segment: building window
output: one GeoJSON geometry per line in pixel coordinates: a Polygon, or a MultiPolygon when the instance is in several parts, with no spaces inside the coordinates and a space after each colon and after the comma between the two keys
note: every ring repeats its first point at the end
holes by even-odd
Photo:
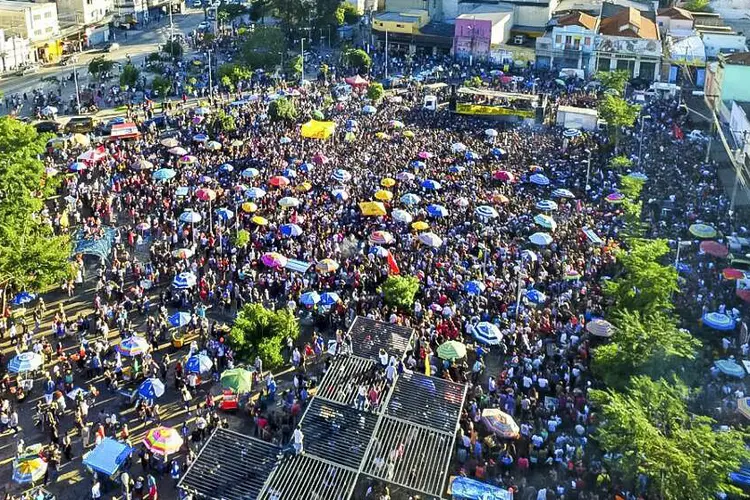
{"type": "Polygon", "coordinates": [[[556,35],[555,38],[555,43],[557,44],[561,43],[562,39],[562,36],[560,35],[556,35]]]}
{"type": "Polygon", "coordinates": [[[38,29],[34,31],[34,35],[37,36],[41,36],[42,34],[42,30],[40,29],[38,29]]]}
{"type": "Polygon", "coordinates": [[[566,36],[565,39],[565,44],[568,46],[572,44],[572,36],[566,36]]]}
{"type": "Polygon", "coordinates": [[[41,19],[41,15],[39,14],[37,14],[33,16],[33,20],[36,21],[40,21],[41,19]]]}
{"type": "Polygon", "coordinates": [[[584,45],[587,46],[589,46],[591,43],[591,37],[585,37],[584,41],[584,45]]]}
{"type": "Polygon", "coordinates": [[[49,26],[50,27],[47,27],[45,31],[48,33],[53,31],[53,27],[49,26]]]}
{"type": "Polygon", "coordinates": [[[52,13],[50,12],[46,12],[44,16],[45,18],[46,19],[47,19],[52,17],[52,13]]]}
{"type": "Polygon", "coordinates": [[[398,28],[402,28],[404,26],[401,24],[396,24],[397,29],[398,28]]]}

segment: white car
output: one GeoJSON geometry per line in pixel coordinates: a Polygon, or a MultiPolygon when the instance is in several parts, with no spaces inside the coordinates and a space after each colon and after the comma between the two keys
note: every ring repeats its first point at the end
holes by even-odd
{"type": "Polygon", "coordinates": [[[211,24],[207,21],[202,21],[198,26],[198,30],[201,31],[205,31],[210,29],[211,24]]]}
{"type": "Polygon", "coordinates": [[[201,0],[194,0],[192,4],[193,8],[202,8],[203,5],[201,0]]]}

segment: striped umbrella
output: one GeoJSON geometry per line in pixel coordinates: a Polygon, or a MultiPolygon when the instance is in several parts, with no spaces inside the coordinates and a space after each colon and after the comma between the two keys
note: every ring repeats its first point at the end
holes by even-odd
{"type": "Polygon", "coordinates": [[[308,306],[313,306],[318,303],[321,299],[320,295],[314,291],[303,293],[300,297],[299,301],[301,305],[308,306]]]}
{"type": "Polygon", "coordinates": [[[476,340],[487,345],[499,345],[501,341],[501,332],[497,326],[489,322],[484,321],[476,324],[473,329],[473,334],[476,340]]]}
{"type": "Polygon", "coordinates": [[[193,273],[189,272],[182,272],[177,275],[173,280],[172,284],[175,289],[186,289],[194,287],[197,283],[197,278],[193,273]]]}
{"type": "Polygon", "coordinates": [[[487,219],[494,218],[499,216],[498,212],[492,207],[485,205],[481,205],[483,206],[479,206],[475,209],[475,213],[478,217],[487,219]]]}
{"type": "Polygon", "coordinates": [[[8,371],[15,373],[21,373],[35,370],[41,367],[43,363],[43,359],[42,356],[31,351],[27,351],[17,355],[10,360],[8,364],[8,371]]]}
{"type": "Polygon", "coordinates": [[[553,190],[551,194],[553,197],[560,198],[575,198],[575,196],[570,190],[562,188],[558,188],[558,189],[553,190]]]}
{"type": "Polygon", "coordinates": [[[160,144],[168,148],[173,148],[178,146],[179,145],[179,141],[175,138],[165,138],[160,141],[160,144]]]}
{"type": "Polygon", "coordinates": [[[532,175],[529,180],[533,184],[541,186],[545,186],[549,185],[550,181],[549,178],[542,174],[537,173],[532,175]]]}
{"type": "Polygon", "coordinates": [[[187,210],[180,215],[179,220],[184,223],[196,223],[201,221],[202,217],[199,213],[192,210],[187,210]]]}
{"type": "Polygon", "coordinates": [[[344,182],[348,182],[352,177],[351,173],[346,170],[342,169],[336,169],[332,174],[332,178],[338,182],[342,183],[344,182]]]}
{"type": "Polygon", "coordinates": [[[48,464],[42,458],[38,457],[28,460],[18,461],[14,461],[13,468],[13,481],[21,484],[32,483],[42,478],[46,473],[48,464]]]}
{"type": "Polygon", "coordinates": [[[149,431],[143,441],[145,445],[152,453],[165,456],[179,451],[183,444],[183,440],[178,431],[169,427],[160,426],[149,431]]]}
{"type": "Polygon", "coordinates": [[[169,317],[169,322],[171,326],[178,328],[183,327],[189,324],[191,320],[191,315],[187,312],[177,312],[169,317]]]}
{"type": "Polygon", "coordinates": [[[430,179],[427,179],[421,183],[422,188],[423,188],[427,190],[438,190],[442,188],[442,186],[438,181],[430,179]]]}
{"type": "Polygon", "coordinates": [[[324,292],[320,297],[320,304],[324,306],[330,306],[337,303],[341,301],[340,296],[335,292],[324,292]]]}
{"type": "Polygon", "coordinates": [[[611,337],[614,333],[614,328],[612,324],[605,320],[597,318],[590,321],[586,324],[586,330],[593,335],[606,338],[611,337]]]}
{"type": "Polygon", "coordinates": [[[735,321],[730,317],[728,315],[717,312],[710,312],[703,315],[702,320],[703,324],[708,327],[720,331],[730,331],[734,329],[736,325],[735,321]]]}
{"type": "Polygon", "coordinates": [[[144,338],[136,336],[132,336],[121,341],[115,348],[121,355],[132,357],[144,354],[149,350],[149,344],[144,338]]]}
{"type": "Polygon", "coordinates": [[[551,200],[542,200],[538,202],[535,205],[537,209],[544,211],[553,211],[558,209],[558,207],[557,203],[551,200]]]}
{"type": "Polygon", "coordinates": [[[284,224],[280,226],[280,231],[284,236],[291,237],[295,237],[299,236],[303,234],[303,229],[299,225],[291,223],[292,224],[284,224]]]}
{"type": "Polygon", "coordinates": [[[218,209],[217,208],[216,213],[218,218],[224,221],[228,221],[234,218],[234,212],[233,212],[227,208],[223,207],[218,209]]]}
{"type": "Polygon", "coordinates": [[[206,373],[210,371],[213,365],[212,361],[206,354],[201,353],[189,356],[185,363],[185,370],[189,373],[206,373]]]}
{"type": "Polygon", "coordinates": [[[389,232],[385,231],[375,231],[370,235],[369,239],[372,244],[381,245],[386,245],[392,243],[395,239],[389,232]]]}
{"type": "Polygon", "coordinates": [[[165,392],[165,387],[163,383],[157,378],[148,378],[139,386],[138,390],[138,394],[144,399],[153,400],[157,398],[162,396],[165,392]]]}
{"type": "Polygon", "coordinates": [[[269,267],[274,268],[278,268],[285,267],[288,261],[286,257],[278,253],[274,252],[268,252],[263,255],[261,259],[264,264],[269,267]]]}
{"type": "Polygon", "coordinates": [[[330,273],[335,272],[339,269],[339,264],[331,259],[324,259],[317,262],[316,265],[316,270],[323,273],[330,273]]]}
{"type": "Polygon", "coordinates": [[[259,170],[256,169],[251,167],[252,168],[247,168],[245,169],[240,173],[241,177],[246,178],[252,178],[256,177],[260,174],[259,170]]]}

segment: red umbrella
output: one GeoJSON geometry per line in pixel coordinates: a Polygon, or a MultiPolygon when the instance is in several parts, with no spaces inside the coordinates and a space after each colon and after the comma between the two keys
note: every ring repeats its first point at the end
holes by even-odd
{"type": "Polygon", "coordinates": [[[700,250],[709,255],[717,257],[724,258],[729,254],[728,248],[724,245],[712,240],[707,240],[700,243],[700,250]]]}
{"type": "Polygon", "coordinates": [[[736,291],[736,295],[742,300],[746,302],[750,303],[750,290],[744,289],[737,289],[736,291]]]}
{"type": "Polygon", "coordinates": [[[731,280],[740,279],[744,278],[745,273],[738,269],[731,268],[727,268],[722,271],[722,273],[725,279],[731,280]]]}
{"type": "Polygon", "coordinates": [[[207,188],[201,188],[196,190],[195,194],[197,198],[203,201],[212,201],[216,199],[216,193],[214,190],[207,188]]]}
{"type": "Polygon", "coordinates": [[[493,178],[497,180],[509,182],[513,182],[515,180],[515,176],[510,172],[509,171],[501,170],[502,171],[497,171],[493,174],[493,178]]]}
{"type": "Polygon", "coordinates": [[[270,178],[269,183],[270,185],[278,187],[283,187],[288,186],[290,182],[288,178],[283,176],[274,176],[270,178]]]}

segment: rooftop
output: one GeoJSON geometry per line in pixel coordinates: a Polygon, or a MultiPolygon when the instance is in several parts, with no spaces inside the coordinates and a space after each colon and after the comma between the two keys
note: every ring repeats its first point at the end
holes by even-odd
{"type": "Polygon", "coordinates": [[[728,55],[721,56],[721,58],[726,64],[742,66],[750,66],[750,52],[739,52],[728,55]]]}
{"type": "MultiPolygon", "coordinates": [[[[352,339],[354,354],[361,357],[377,360],[380,349],[384,349],[389,355],[399,359],[403,356],[408,348],[413,332],[411,328],[401,326],[360,316],[358,316],[350,327],[349,332],[352,339]]],[[[448,36],[454,35],[452,26],[448,36]]],[[[426,32],[423,27],[422,32],[426,32]]]]}
{"type": "Polygon", "coordinates": [[[396,12],[385,12],[375,16],[375,21],[392,22],[397,22],[412,23],[419,20],[419,18],[416,14],[412,15],[404,14],[396,12]]]}
{"type": "Polygon", "coordinates": [[[668,7],[670,8],[659,9],[656,14],[661,17],[667,17],[671,19],[686,20],[693,20],[694,18],[693,14],[689,11],[685,9],[677,7],[668,7]]]}
{"type": "Polygon", "coordinates": [[[560,18],[556,22],[557,26],[579,26],[593,31],[596,27],[597,19],[598,18],[580,11],[575,11],[560,18]]]}
{"type": "Polygon", "coordinates": [[[631,7],[620,8],[619,12],[602,19],[599,28],[599,34],[610,36],[625,37],[643,39],[658,40],[658,33],[656,25],[653,21],[642,15],[640,11],[631,7]]]}

